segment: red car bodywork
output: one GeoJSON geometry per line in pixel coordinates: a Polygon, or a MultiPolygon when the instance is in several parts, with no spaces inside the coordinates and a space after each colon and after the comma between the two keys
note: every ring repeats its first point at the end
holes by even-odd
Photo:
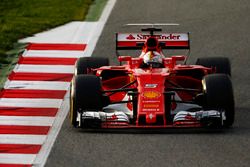
{"type": "MultiPolygon", "coordinates": [[[[122,76],[103,81],[103,87],[104,91],[118,89],[134,81],[137,81],[135,83],[129,86],[129,88],[134,88],[138,90],[138,96],[137,98],[138,102],[137,107],[133,107],[132,102],[128,103],[127,107],[133,111],[137,110],[136,114],[136,119],[135,124],[131,125],[126,123],[118,122],[107,122],[103,123],[103,128],[128,128],[126,127],[140,128],[151,127],[149,128],[180,127],[197,127],[201,126],[200,123],[195,120],[190,120],[190,124],[183,124],[183,126],[178,126],[174,125],[170,118],[167,121],[166,110],[166,98],[164,94],[170,90],[174,86],[178,85],[181,91],[177,92],[182,101],[191,102],[197,94],[197,93],[202,91],[202,87],[201,78],[195,78],[188,75],[184,76],[182,75],[178,76],[178,73],[184,71],[188,71],[191,76],[193,71],[197,72],[198,71],[203,75],[207,74],[212,73],[212,69],[196,65],[176,65],[176,62],[185,60],[186,56],[173,56],[169,58],[164,58],[164,68],[149,68],[143,69],[139,67],[143,61],[142,58],[133,58],[129,56],[121,56],[118,61],[124,61],[128,63],[126,65],[120,66],[100,67],[102,68],[97,69],[97,75],[101,76],[102,71],[106,70],[123,71],[130,74],[126,76],[122,76]],[[192,89],[195,91],[184,91],[181,89],[192,89]]],[[[110,96],[111,102],[121,101],[128,92],[119,92],[110,96]]],[[[178,101],[174,102],[175,99],[171,99],[174,100],[168,107],[169,110],[174,110],[176,107],[178,101]]]]}
{"type": "MultiPolygon", "coordinates": [[[[116,38],[116,50],[119,55],[118,50],[130,50],[141,49],[141,55],[136,57],[128,56],[117,56],[121,65],[115,66],[104,65],[107,59],[100,59],[94,58],[90,59],[84,58],[77,65],[77,73],[71,89],[71,118],[72,124],[76,127],[95,128],[175,128],[221,126],[226,122],[231,127],[234,117],[234,108],[233,93],[229,76],[231,71],[229,70],[222,75],[213,74],[218,72],[216,67],[229,67],[229,63],[225,63],[220,66],[186,65],[187,55],[164,56],[163,49],[182,49],[189,50],[189,33],[164,33],[158,34],[153,32],[159,29],[152,28],[148,28],[149,33],[117,33],[116,38]],[[227,94],[229,98],[220,97],[220,94],[227,94]],[[224,105],[228,103],[232,103],[231,109],[224,105]],[[226,84],[228,86],[224,89],[220,89],[226,84]],[[84,67],[86,69],[81,71],[80,67],[84,67]],[[216,83],[221,84],[216,87],[216,83]],[[79,74],[78,71],[84,72],[79,74]],[[160,59],[153,59],[156,57],[160,59]],[[89,68],[89,64],[92,64],[89,68]],[[228,123],[226,118],[228,117],[228,123]]],[[[221,59],[213,59],[215,64],[221,59]]]]}

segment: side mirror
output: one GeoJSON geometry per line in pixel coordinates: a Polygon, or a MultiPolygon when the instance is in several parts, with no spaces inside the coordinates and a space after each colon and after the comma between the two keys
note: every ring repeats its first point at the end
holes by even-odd
{"type": "Polygon", "coordinates": [[[119,56],[118,58],[119,62],[127,61],[131,61],[132,59],[132,57],[130,56],[119,56]]]}
{"type": "Polygon", "coordinates": [[[179,55],[181,56],[173,56],[171,57],[173,61],[176,61],[174,62],[179,61],[184,61],[186,58],[186,56],[179,55]]]}

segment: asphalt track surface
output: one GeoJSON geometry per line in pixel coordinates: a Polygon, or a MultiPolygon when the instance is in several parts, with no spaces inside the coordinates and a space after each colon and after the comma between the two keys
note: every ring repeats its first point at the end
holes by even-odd
{"type": "Polygon", "coordinates": [[[99,132],[84,132],[71,127],[68,119],[66,119],[50,155],[46,165],[48,167],[70,166],[74,167],[83,166],[89,167],[110,166],[169,166],[174,167],[187,166],[236,167],[250,166],[250,92],[249,94],[250,86],[250,37],[249,33],[250,21],[249,17],[250,13],[250,0],[240,0],[236,1],[230,0],[190,0],[186,1],[178,0],[118,0],[105,27],[100,39],[94,52],[93,56],[108,56],[113,64],[117,63],[115,56],[115,47],[114,32],[126,32],[136,31],[139,27],[121,27],[127,23],[146,23],[151,22],[155,23],[176,22],[181,24],[181,26],[175,27],[168,27],[166,30],[176,32],[191,32],[191,36],[192,40],[191,45],[192,53],[188,63],[194,63],[197,57],[220,56],[225,56],[230,58],[232,66],[232,80],[234,85],[234,89],[236,106],[236,120],[233,128],[221,131],[213,132],[200,130],[168,131],[161,133],[123,132],[125,133],[99,132]]]}

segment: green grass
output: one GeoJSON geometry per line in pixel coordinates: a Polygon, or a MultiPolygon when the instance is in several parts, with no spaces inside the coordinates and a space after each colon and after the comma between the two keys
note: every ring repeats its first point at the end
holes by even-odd
{"type": "Polygon", "coordinates": [[[8,56],[12,56],[6,54],[7,51],[13,49],[15,44],[17,40],[31,35],[66,23],[70,21],[77,21],[84,20],[89,8],[89,7],[94,0],[0,0],[0,64],[7,64],[11,62],[8,60],[8,56]]]}
{"type": "Polygon", "coordinates": [[[19,43],[14,45],[15,49],[11,49],[13,50],[7,52],[7,55],[10,55],[6,57],[4,61],[5,61],[9,62],[5,64],[0,64],[1,68],[0,73],[0,88],[2,88],[4,84],[7,79],[7,77],[12,70],[15,66],[19,58],[19,54],[23,52],[26,46],[26,44],[21,44],[19,43]]]}
{"type": "Polygon", "coordinates": [[[91,4],[94,2],[100,0],[0,0],[0,88],[2,88],[5,81],[6,81],[7,77],[14,67],[19,58],[19,54],[24,50],[25,46],[26,45],[17,43],[18,39],[24,38],[32,35],[39,32],[44,31],[63,24],[67,23],[71,21],[81,21],[85,20],[85,18],[91,4]]]}
{"type": "Polygon", "coordinates": [[[92,4],[85,19],[87,21],[97,21],[99,18],[102,12],[102,11],[108,0],[95,0],[92,4]]]}

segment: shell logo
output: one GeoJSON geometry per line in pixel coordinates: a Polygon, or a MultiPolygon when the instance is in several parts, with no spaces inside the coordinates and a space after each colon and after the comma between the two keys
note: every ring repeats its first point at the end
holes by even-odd
{"type": "Polygon", "coordinates": [[[146,91],[143,93],[143,97],[151,99],[157,98],[161,96],[161,93],[156,91],[146,91]]]}

